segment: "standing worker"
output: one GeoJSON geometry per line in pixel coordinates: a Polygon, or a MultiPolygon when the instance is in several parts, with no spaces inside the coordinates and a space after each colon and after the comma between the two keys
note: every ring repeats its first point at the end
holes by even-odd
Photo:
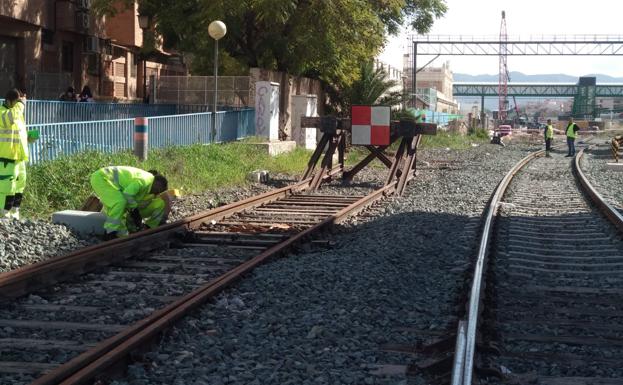
{"type": "Polygon", "coordinates": [[[127,236],[129,232],[140,230],[144,218],[146,226],[154,228],[165,222],[168,206],[160,195],[168,189],[167,179],[156,171],[149,171],[127,166],[111,166],[99,169],[90,176],[90,183],[95,193],[103,205],[103,211],[106,216],[104,227],[106,231],[105,240],[127,236]]]}
{"type": "Polygon", "coordinates": [[[421,123],[426,122],[426,117],[425,110],[422,110],[418,109],[417,112],[416,118],[416,122],[421,123]]]}
{"type": "Polygon", "coordinates": [[[28,159],[28,150],[29,134],[26,128],[25,115],[25,96],[18,89],[12,89],[6,94],[4,103],[0,107],[0,218],[5,217],[19,219],[19,211],[26,182],[26,163],[28,159]]]}
{"type": "Polygon", "coordinates": [[[551,144],[554,136],[554,132],[552,124],[551,119],[547,119],[547,124],[544,131],[545,144],[546,148],[546,157],[551,157],[550,153],[551,149],[551,144]]]}
{"type": "Polygon", "coordinates": [[[575,144],[574,144],[576,137],[576,133],[579,129],[578,125],[574,122],[573,117],[569,117],[568,124],[565,131],[567,139],[568,151],[567,157],[571,157],[575,156],[575,144]]]}

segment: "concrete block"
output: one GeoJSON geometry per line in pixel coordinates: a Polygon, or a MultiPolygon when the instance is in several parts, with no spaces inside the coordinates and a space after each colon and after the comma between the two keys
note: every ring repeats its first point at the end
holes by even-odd
{"type": "Polygon", "coordinates": [[[81,234],[103,234],[105,231],[103,226],[107,216],[100,212],[95,212],[72,210],[65,210],[63,211],[52,213],[52,222],[56,224],[62,224],[81,234]]]}
{"type": "Polygon", "coordinates": [[[317,135],[318,130],[315,128],[305,128],[305,148],[310,150],[314,150],[315,149],[318,142],[317,135]]]}
{"type": "Polygon", "coordinates": [[[247,174],[247,180],[248,180],[254,183],[264,183],[268,182],[270,178],[269,176],[269,172],[265,170],[256,170],[247,174]]]}
{"type": "Polygon", "coordinates": [[[255,146],[257,150],[268,154],[272,156],[293,151],[296,147],[296,141],[269,141],[271,142],[255,143],[245,143],[246,145],[255,146]]]}
{"type": "Polygon", "coordinates": [[[606,165],[606,169],[614,171],[623,171],[623,162],[621,163],[607,163],[606,165]]]}

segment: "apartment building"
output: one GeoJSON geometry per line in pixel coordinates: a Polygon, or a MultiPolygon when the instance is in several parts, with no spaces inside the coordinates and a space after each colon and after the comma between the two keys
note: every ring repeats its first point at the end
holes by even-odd
{"type": "Polygon", "coordinates": [[[143,83],[150,75],[171,74],[186,74],[187,70],[179,56],[163,51],[160,44],[148,55],[141,55],[143,33],[138,22],[137,5],[110,18],[98,17],[91,11],[91,0],[2,0],[0,4],[0,87],[0,94],[11,87],[17,87],[26,91],[31,98],[46,99],[55,99],[69,86],[79,89],[88,84],[98,100],[133,100],[143,98],[143,83]]]}
{"type": "MultiPolygon", "coordinates": [[[[418,68],[419,71],[416,75],[416,86],[418,97],[422,96],[420,90],[434,90],[435,94],[435,103],[429,107],[435,111],[450,113],[457,113],[459,109],[459,105],[453,96],[453,76],[449,62],[444,62],[441,67],[426,66],[422,69],[418,68]]],[[[413,90],[413,60],[412,53],[405,53],[403,57],[404,61],[405,88],[409,90],[413,90]]]]}

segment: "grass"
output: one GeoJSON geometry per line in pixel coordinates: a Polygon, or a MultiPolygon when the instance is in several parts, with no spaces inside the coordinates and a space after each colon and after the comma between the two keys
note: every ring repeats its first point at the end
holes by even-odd
{"type": "MultiPolygon", "coordinates": [[[[273,173],[300,174],[305,170],[311,151],[298,148],[293,152],[272,157],[247,144],[260,141],[253,138],[241,142],[207,146],[199,145],[152,150],[147,161],[141,163],[129,151],[115,154],[104,154],[96,152],[83,153],[32,166],[29,166],[27,186],[22,207],[24,215],[31,218],[47,218],[52,212],[67,209],[79,209],[91,192],[89,181],[90,174],[101,167],[113,165],[126,165],[138,167],[146,170],[155,169],[162,173],[168,178],[171,188],[177,188],[184,194],[188,194],[248,183],[245,178],[248,172],[258,169],[265,169],[273,173]]],[[[435,136],[424,136],[421,148],[443,148],[462,149],[471,147],[471,143],[488,141],[485,131],[466,136],[452,133],[440,132],[435,136]]],[[[352,166],[369,153],[364,147],[351,147],[346,156],[346,164],[352,166]]],[[[371,163],[371,167],[385,167],[376,160],[371,163]]],[[[398,145],[394,144],[388,151],[395,151],[398,145]]]]}
{"type": "Polygon", "coordinates": [[[79,209],[91,192],[89,181],[90,174],[99,168],[111,165],[125,165],[137,167],[147,170],[156,169],[168,178],[170,187],[180,189],[183,194],[195,193],[218,188],[248,183],[245,178],[248,172],[258,169],[266,169],[273,173],[285,173],[294,174],[303,173],[311,152],[299,148],[292,152],[273,157],[259,151],[255,147],[239,143],[230,143],[220,145],[197,145],[186,147],[173,147],[151,151],[148,160],[140,162],[129,152],[106,154],[95,152],[82,153],[29,167],[27,185],[22,206],[24,215],[31,218],[45,218],[55,211],[67,209],[79,209]]]}
{"type": "Polygon", "coordinates": [[[463,149],[470,148],[472,143],[485,143],[489,141],[488,133],[482,129],[478,129],[475,133],[467,135],[456,133],[442,131],[438,131],[436,136],[424,136],[422,140],[421,147],[426,148],[440,148],[463,149]]]}

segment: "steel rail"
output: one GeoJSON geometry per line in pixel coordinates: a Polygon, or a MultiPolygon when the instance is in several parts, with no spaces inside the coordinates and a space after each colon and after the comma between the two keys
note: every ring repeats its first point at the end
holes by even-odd
{"type": "Polygon", "coordinates": [[[601,194],[594,188],[582,171],[580,165],[581,160],[584,154],[584,149],[581,149],[578,153],[573,163],[573,169],[582,187],[592,201],[602,212],[617,228],[623,234],[623,215],[605,200],[601,194]]]}
{"type": "Polygon", "coordinates": [[[342,221],[383,197],[395,192],[397,181],[377,190],[324,219],[315,225],[268,249],[251,259],[152,314],[147,318],[138,322],[122,332],[106,340],[34,381],[31,385],[75,385],[88,383],[107,371],[111,367],[126,360],[132,352],[149,343],[165,329],[241,278],[245,274],[266,261],[284,252],[294,245],[316,233],[342,221]]]}
{"type": "MultiPolygon", "coordinates": [[[[473,279],[470,297],[467,320],[460,320],[458,325],[456,347],[452,375],[452,385],[472,385],[474,359],[479,315],[482,310],[480,306],[482,292],[486,284],[484,274],[486,267],[490,238],[493,228],[493,221],[497,213],[498,207],[505,192],[513,177],[526,165],[535,158],[543,154],[545,150],[541,150],[528,155],[517,163],[506,175],[500,183],[491,199],[486,213],[473,279]]],[[[573,170],[582,188],[587,194],[591,200],[617,228],[623,234],[623,216],[616,209],[606,202],[590,183],[580,168],[580,161],[584,153],[584,149],[580,149],[573,162],[573,170]]]]}
{"type": "Polygon", "coordinates": [[[7,272],[0,275],[0,300],[13,299],[39,288],[68,279],[76,274],[91,271],[98,267],[105,266],[115,262],[145,251],[154,249],[168,243],[173,235],[189,231],[198,227],[204,222],[212,220],[219,220],[236,212],[261,205],[295,193],[305,189],[310,180],[305,180],[295,184],[274,190],[236,202],[197,214],[157,228],[139,232],[124,238],[101,243],[63,255],[7,272]]]}
{"type": "Polygon", "coordinates": [[[544,154],[544,149],[532,153],[522,159],[509,171],[498,185],[491,199],[487,209],[477,258],[473,276],[473,281],[469,303],[467,320],[461,320],[458,327],[456,347],[462,349],[455,352],[454,363],[452,373],[452,385],[472,385],[473,367],[479,315],[481,310],[480,302],[485,283],[484,276],[487,260],[487,253],[489,246],[490,236],[492,232],[494,218],[497,214],[499,204],[510,182],[517,172],[533,159],[538,156],[544,154]],[[467,325],[463,326],[465,321],[467,325]]]}

